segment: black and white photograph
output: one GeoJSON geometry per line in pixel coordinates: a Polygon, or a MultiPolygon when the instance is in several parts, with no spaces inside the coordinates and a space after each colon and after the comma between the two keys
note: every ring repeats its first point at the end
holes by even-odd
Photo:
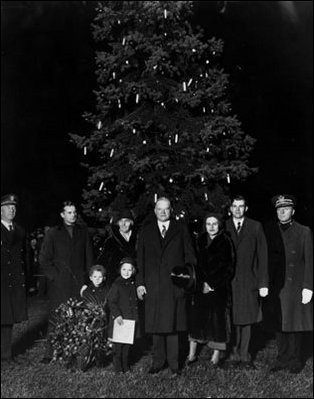
{"type": "Polygon", "coordinates": [[[1,398],[312,398],[313,390],[313,1],[1,1],[1,398]]]}

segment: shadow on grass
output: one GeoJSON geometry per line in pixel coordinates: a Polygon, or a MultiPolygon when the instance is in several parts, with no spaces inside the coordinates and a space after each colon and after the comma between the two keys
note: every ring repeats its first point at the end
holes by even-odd
{"type": "Polygon", "coordinates": [[[13,356],[21,355],[34,345],[35,342],[42,340],[44,341],[46,336],[48,324],[48,313],[46,309],[46,302],[39,298],[40,299],[33,299],[29,307],[29,319],[24,325],[18,326],[18,333],[16,339],[13,340],[13,344],[12,348],[13,356]]]}
{"type": "Polygon", "coordinates": [[[310,332],[305,332],[303,338],[302,349],[303,355],[305,362],[310,358],[313,357],[313,333],[312,331],[310,332]]]}

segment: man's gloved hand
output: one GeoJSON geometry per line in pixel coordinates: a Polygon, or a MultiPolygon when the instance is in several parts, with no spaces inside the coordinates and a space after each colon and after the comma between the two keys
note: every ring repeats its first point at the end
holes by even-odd
{"type": "Polygon", "coordinates": [[[314,291],[304,288],[302,291],[302,304],[306,304],[310,302],[312,298],[313,292],[314,291]]]}
{"type": "Polygon", "coordinates": [[[264,288],[259,288],[259,295],[262,297],[266,297],[268,294],[268,288],[266,287],[262,287],[264,288]]]}

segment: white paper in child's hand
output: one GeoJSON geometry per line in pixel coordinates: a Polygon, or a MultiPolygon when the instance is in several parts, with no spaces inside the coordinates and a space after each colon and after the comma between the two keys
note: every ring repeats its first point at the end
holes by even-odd
{"type": "Polygon", "coordinates": [[[136,320],[123,319],[123,324],[119,325],[117,321],[118,320],[114,320],[113,333],[112,342],[123,343],[128,344],[132,344],[134,343],[135,321],[136,320]]]}

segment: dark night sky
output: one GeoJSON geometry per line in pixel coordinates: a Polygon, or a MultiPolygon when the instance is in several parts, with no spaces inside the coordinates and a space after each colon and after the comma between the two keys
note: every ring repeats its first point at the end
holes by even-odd
{"type": "MultiPolygon", "coordinates": [[[[82,112],[93,110],[95,104],[92,90],[96,88],[94,73],[94,45],[90,27],[96,2],[62,1],[1,1],[2,21],[1,128],[1,193],[16,192],[21,198],[20,218],[29,229],[53,221],[61,201],[69,197],[79,201],[85,178],[84,170],[79,166],[82,156],[69,142],[67,133],[73,132],[79,133],[89,128],[82,119],[82,112]]],[[[208,35],[224,38],[225,44],[223,63],[230,76],[230,90],[233,108],[242,122],[244,131],[258,139],[251,163],[260,168],[259,174],[251,178],[243,186],[234,186],[232,190],[244,192],[250,200],[251,216],[262,219],[270,215],[269,200],[275,193],[286,192],[294,194],[299,198],[298,220],[312,226],[313,204],[313,148],[313,100],[312,96],[313,76],[313,2],[227,2],[227,6],[222,14],[216,4],[225,2],[196,2],[196,20],[205,30],[208,35]]]]}

